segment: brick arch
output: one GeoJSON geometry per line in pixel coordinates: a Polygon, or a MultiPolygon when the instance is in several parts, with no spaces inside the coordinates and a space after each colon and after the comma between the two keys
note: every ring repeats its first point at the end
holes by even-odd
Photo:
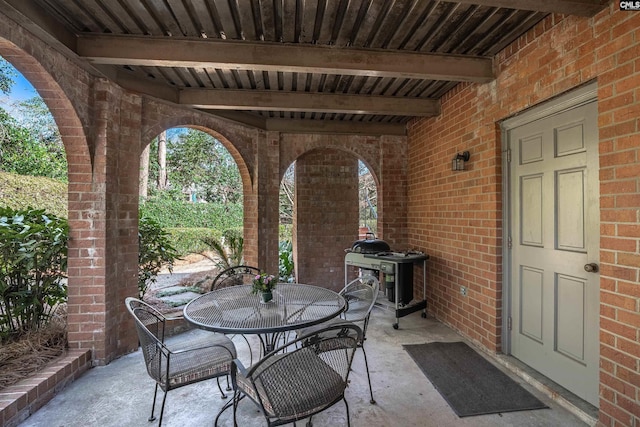
{"type": "MultiPolygon", "coordinates": [[[[374,165],[371,164],[371,156],[366,155],[359,150],[357,145],[345,147],[344,144],[329,144],[311,148],[298,154],[297,156],[287,163],[283,162],[280,173],[279,181],[281,184],[284,174],[293,162],[308,154],[325,149],[332,149],[348,153],[364,163],[372,175],[376,188],[376,192],[379,202],[382,201],[382,193],[381,182],[375,170],[379,170],[380,165],[378,162],[374,165]]],[[[378,203],[378,211],[379,217],[384,208],[382,203],[378,203]]],[[[380,224],[378,223],[376,228],[380,229],[380,224]]]]}
{"type": "MultiPolygon", "coordinates": [[[[399,250],[406,248],[406,235],[403,231],[406,223],[406,163],[407,159],[406,146],[406,136],[380,136],[279,134],[280,150],[279,176],[281,177],[292,162],[307,153],[326,148],[348,153],[364,162],[372,173],[377,189],[378,203],[377,236],[387,241],[390,246],[399,250]]],[[[338,255],[354,241],[348,236],[352,225],[344,223],[348,229],[340,230],[340,237],[337,230],[329,230],[336,235],[333,241],[322,243],[331,249],[328,256],[322,256],[318,259],[313,258],[313,250],[308,251],[300,245],[308,241],[311,233],[317,232],[318,228],[308,228],[306,222],[313,221],[314,207],[308,209],[310,217],[306,218],[307,214],[298,212],[303,222],[294,226],[294,253],[297,259],[306,259],[308,264],[315,266],[326,266],[326,270],[331,270],[334,282],[339,283],[345,254],[338,255]],[[297,235],[305,238],[297,242],[297,235]]],[[[298,280],[312,281],[321,274],[318,271],[302,272],[297,266],[298,280]]],[[[345,212],[350,209],[353,201],[342,201],[345,212]]],[[[325,270],[321,275],[328,277],[325,270]]],[[[341,175],[338,170],[334,177],[341,175]]],[[[357,223],[354,228],[357,233],[357,223]]]]}
{"type": "MultiPolygon", "coordinates": [[[[8,40],[0,37],[0,55],[13,65],[32,85],[43,99],[52,115],[60,133],[67,157],[69,167],[68,171],[70,175],[79,172],[78,168],[82,165],[91,163],[91,156],[82,121],[65,89],[53,78],[50,71],[46,69],[41,62],[29,53],[8,40]]],[[[69,184],[71,185],[71,178],[69,184]]]]}
{"type": "Polygon", "coordinates": [[[252,174],[244,158],[240,152],[231,141],[219,132],[204,126],[191,124],[187,121],[181,123],[162,128],[158,132],[154,134],[155,129],[150,129],[143,138],[142,143],[142,147],[152,143],[150,142],[164,130],[175,128],[186,128],[195,129],[208,134],[212,136],[219,141],[229,152],[235,161],[240,171],[240,176],[242,179],[242,187],[245,194],[250,191],[252,183],[252,174]],[[148,137],[149,133],[154,136],[148,137]]]}
{"type": "Polygon", "coordinates": [[[250,194],[253,182],[253,174],[249,164],[241,152],[230,139],[218,131],[206,126],[195,122],[202,122],[189,115],[184,116],[176,116],[168,117],[153,125],[147,128],[142,135],[142,140],[141,149],[152,142],[152,140],[163,131],[169,129],[182,127],[195,129],[206,133],[212,136],[222,143],[223,146],[228,150],[239,169],[243,185],[243,191],[245,195],[250,194]]]}
{"type": "Polygon", "coordinates": [[[104,209],[96,189],[101,187],[95,182],[94,171],[94,150],[89,142],[86,124],[90,122],[91,111],[87,106],[87,100],[91,91],[91,77],[66,61],[60,61],[57,52],[39,48],[21,33],[16,32],[16,37],[24,49],[0,36],[0,54],[16,68],[34,87],[49,109],[57,125],[66,153],[68,168],[68,214],[69,232],[68,253],[67,316],[68,344],[70,349],[85,349],[102,350],[94,336],[83,331],[83,326],[95,318],[95,308],[86,302],[93,297],[82,296],[83,288],[88,284],[98,287],[104,282],[101,269],[86,269],[86,265],[93,262],[94,253],[101,251],[92,245],[94,241],[99,248],[100,242],[104,241],[104,232],[90,225],[94,220],[100,222],[100,208],[104,209]]]}
{"type": "Polygon", "coordinates": [[[296,144],[295,149],[286,150],[281,159],[279,174],[280,181],[284,176],[284,174],[290,165],[299,158],[309,152],[326,148],[339,150],[348,153],[352,155],[364,163],[371,172],[377,187],[381,186],[379,177],[381,168],[378,154],[380,150],[379,146],[380,142],[378,138],[371,138],[351,136],[342,138],[329,138],[325,141],[321,140],[303,144],[296,144]],[[366,140],[363,146],[363,139],[366,140]]]}
{"type": "MultiPolygon", "coordinates": [[[[164,130],[177,127],[185,127],[199,130],[212,136],[222,143],[232,156],[239,170],[242,182],[243,194],[243,207],[244,251],[245,263],[258,265],[258,234],[255,219],[258,207],[257,196],[254,186],[254,180],[253,163],[246,158],[253,152],[251,143],[238,147],[229,137],[212,128],[219,122],[197,113],[188,112],[183,115],[168,114],[143,131],[141,148],[151,143],[152,139],[164,130]]],[[[229,129],[225,128],[229,133],[242,136],[246,144],[247,135],[230,124],[229,129]]],[[[174,108],[173,112],[180,111],[174,108]]],[[[220,123],[223,128],[224,123],[220,123]]]]}

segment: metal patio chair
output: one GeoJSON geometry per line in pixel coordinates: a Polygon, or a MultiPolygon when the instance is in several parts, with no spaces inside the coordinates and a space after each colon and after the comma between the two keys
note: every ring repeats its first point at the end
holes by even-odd
{"type": "Polygon", "coordinates": [[[299,335],[305,335],[328,324],[336,324],[353,323],[359,326],[363,330],[362,338],[358,343],[358,347],[362,349],[370,392],[370,403],[375,405],[372,388],[367,358],[364,343],[371,313],[379,293],[379,281],[376,277],[369,275],[365,275],[355,279],[350,282],[338,293],[347,300],[347,310],[341,314],[341,318],[336,318],[317,326],[303,329],[298,332],[299,335]]]}
{"type": "Polygon", "coordinates": [[[246,265],[240,265],[225,269],[216,276],[212,282],[211,286],[211,290],[223,288],[231,286],[242,285],[250,285],[252,282],[255,276],[261,274],[262,272],[259,268],[246,265]]]}
{"type": "Polygon", "coordinates": [[[159,422],[160,427],[162,423],[164,409],[168,392],[179,387],[209,379],[216,378],[223,398],[227,397],[220,386],[219,377],[229,375],[233,359],[237,357],[235,346],[229,338],[221,334],[207,333],[198,334],[184,333],[173,337],[165,343],[165,330],[166,318],[158,311],[146,303],[135,298],[130,297],[125,300],[126,307],[134,319],[148,374],[156,382],[153,402],[149,422],[156,419],[154,414],[158,388],[162,389],[164,393],[159,422]]]}
{"type": "Polygon", "coordinates": [[[362,330],[355,324],[328,325],[308,335],[302,336],[286,344],[270,353],[250,368],[245,368],[239,360],[234,360],[231,376],[234,387],[234,426],[237,426],[237,408],[241,399],[246,396],[258,406],[265,417],[269,426],[278,426],[310,417],[334,405],[342,400],[345,404],[347,415],[347,425],[350,426],[349,408],[344,393],[348,383],[348,377],[355,350],[362,339],[362,330]]]}

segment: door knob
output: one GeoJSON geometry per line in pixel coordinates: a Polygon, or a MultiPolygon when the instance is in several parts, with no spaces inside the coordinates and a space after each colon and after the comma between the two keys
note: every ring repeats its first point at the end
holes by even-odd
{"type": "Polygon", "coordinates": [[[593,273],[597,273],[599,271],[599,267],[598,264],[594,263],[588,263],[584,265],[584,270],[587,272],[593,273]]]}

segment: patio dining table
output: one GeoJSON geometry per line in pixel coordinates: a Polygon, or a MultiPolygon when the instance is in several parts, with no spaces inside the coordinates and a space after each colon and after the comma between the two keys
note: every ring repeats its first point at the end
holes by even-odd
{"type": "Polygon", "coordinates": [[[279,283],[273,291],[273,299],[267,303],[262,302],[260,296],[251,293],[252,285],[240,285],[213,290],[194,299],[184,307],[184,318],[193,325],[205,330],[227,334],[254,334],[259,337],[264,355],[275,349],[278,342],[286,332],[319,324],[337,316],[345,310],[347,304],[344,298],[335,291],[317,286],[295,283],[279,283]]]}

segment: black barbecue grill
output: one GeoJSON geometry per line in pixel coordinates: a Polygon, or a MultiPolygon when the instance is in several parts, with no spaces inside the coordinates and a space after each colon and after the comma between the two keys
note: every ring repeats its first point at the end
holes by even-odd
{"type": "Polygon", "coordinates": [[[380,239],[376,239],[374,233],[367,233],[364,239],[355,241],[349,249],[345,249],[345,283],[348,283],[348,266],[353,266],[359,268],[361,274],[371,274],[378,277],[381,272],[384,276],[385,290],[388,301],[395,303],[396,321],[393,327],[398,328],[399,318],[419,310],[423,310],[422,317],[426,317],[426,299],[412,303],[413,297],[413,268],[415,263],[422,262],[423,266],[423,295],[426,295],[426,261],[429,257],[422,252],[413,251],[405,252],[398,252],[392,251],[388,243],[380,239]]]}

